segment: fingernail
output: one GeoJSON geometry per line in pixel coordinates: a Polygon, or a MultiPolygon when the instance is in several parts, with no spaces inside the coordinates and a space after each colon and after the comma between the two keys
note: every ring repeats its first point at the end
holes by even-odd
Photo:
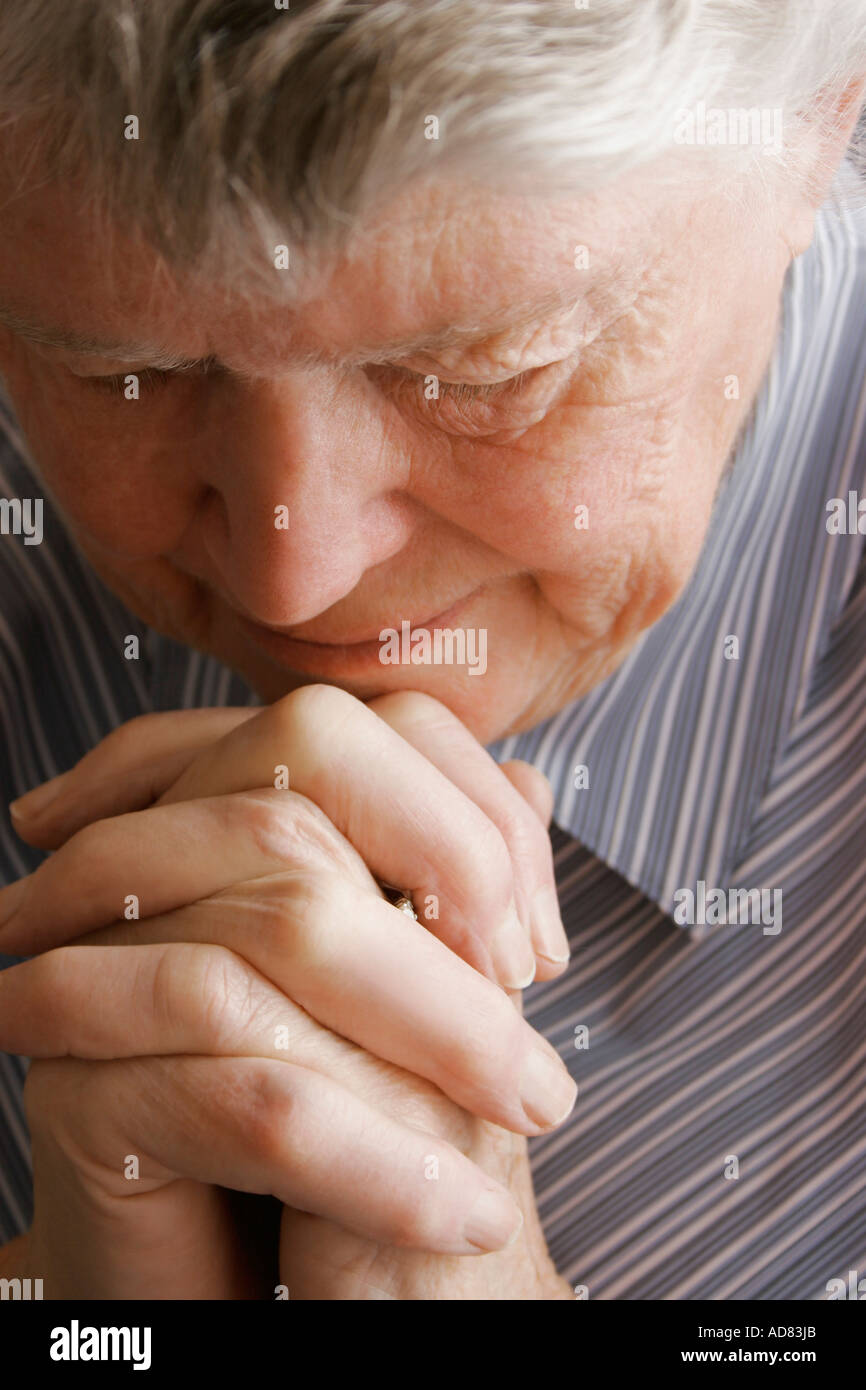
{"type": "Polygon", "coordinates": [[[532,1123],[545,1129],[554,1127],[563,1121],[572,1110],[577,1096],[577,1086],[558,1057],[552,1055],[545,1049],[536,1046],[531,1051],[526,1063],[521,1082],[520,1097],[525,1113],[532,1123]]]}
{"type": "Polygon", "coordinates": [[[475,1247],[488,1252],[506,1248],[516,1241],[523,1225],[522,1212],[506,1193],[486,1188],[481,1192],[469,1214],[464,1229],[464,1238],[475,1247]]]}
{"type": "Polygon", "coordinates": [[[490,943],[491,958],[498,979],[503,988],[515,990],[524,988],[534,979],[536,966],[534,951],[516,912],[516,908],[513,903],[504,924],[498,928],[490,943]]]}
{"type": "Polygon", "coordinates": [[[532,898],[530,912],[532,935],[537,953],[546,959],[556,963],[565,963],[571,958],[567,937],[562,923],[557,894],[554,888],[548,885],[537,889],[532,898]]]}
{"type": "Polygon", "coordinates": [[[18,910],[27,894],[29,886],[29,876],[18,880],[4,888],[0,893],[0,929],[7,923],[18,910]]]}
{"type": "Polygon", "coordinates": [[[10,813],[15,820],[22,820],[36,817],[42,814],[55,799],[62,788],[69,773],[64,773],[41,784],[13,802],[9,803],[10,813]]]}

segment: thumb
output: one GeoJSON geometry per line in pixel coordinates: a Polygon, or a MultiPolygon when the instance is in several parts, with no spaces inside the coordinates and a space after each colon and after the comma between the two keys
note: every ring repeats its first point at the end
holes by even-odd
{"type": "Polygon", "coordinates": [[[147,808],[172,786],[199,754],[224,738],[241,723],[263,712],[257,707],[211,707],[148,713],[118,726],[67,771],[39,785],[10,804],[13,828],[20,839],[36,848],[54,850],[90,822],[147,808]]]}

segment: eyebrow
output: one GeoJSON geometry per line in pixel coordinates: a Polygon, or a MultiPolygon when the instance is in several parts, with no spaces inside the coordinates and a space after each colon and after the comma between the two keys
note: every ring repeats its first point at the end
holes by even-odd
{"type": "MultiPolygon", "coordinates": [[[[481,343],[499,333],[518,330],[542,319],[554,310],[563,310],[575,302],[575,295],[559,288],[534,299],[525,299],[507,306],[489,321],[476,320],[465,324],[448,324],[433,332],[396,342],[362,346],[347,354],[333,354],[325,350],[297,351],[291,354],[292,363],[301,367],[328,365],[349,368],[364,365],[384,365],[414,355],[481,343]]],[[[22,338],[80,356],[110,357],[119,361],[144,362],[156,369],[170,371],[192,366],[204,359],[174,354],[154,344],[121,342],[31,321],[10,307],[0,305],[0,322],[22,338]]]]}
{"type": "Polygon", "coordinates": [[[123,361],[136,361],[145,360],[166,370],[184,365],[192,365],[193,359],[170,353],[151,344],[131,344],[99,338],[75,331],[37,323],[29,320],[8,307],[0,305],[0,322],[19,336],[42,345],[59,349],[81,356],[113,357],[123,361]]]}

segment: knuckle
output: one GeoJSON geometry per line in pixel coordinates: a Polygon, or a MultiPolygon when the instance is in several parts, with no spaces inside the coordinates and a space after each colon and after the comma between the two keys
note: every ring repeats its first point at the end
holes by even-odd
{"type": "Polygon", "coordinates": [[[201,996],[204,1006],[204,1024],[214,1046],[228,1048],[237,1042],[240,1034],[249,1028],[257,1016],[259,1005],[255,976],[239,956],[226,947],[210,947],[199,967],[202,979],[201,996]]]}
{"type": "Polygon", "coordinates": [[[284,962],[291,960],[293,967],[303,973],[315,973],[333,966],[339,968],[340,921],[346,907],[340,889],[340,880],[330,880],[321,873],[296,872],[288,876],[260,880],[255,886],[259,924],[271,939],[270,945],[284,962]]]}
{"type": "Polygon", "coordinates": [[[238,793],[215,803],[218,811],[224,811],[232,833],[241,832],[257,855],[276,862],[282,867],[293,864],[332,863],[340,842],[339,834],[323,812],[306,798],[284,790],[264,788],[238,793]]]}
{"type": "MultiPolygon", "coordinates": [[[[430,1200],[430,1188],[437,1184],[417,1183],[409,1181],[395,1198],[390,1217],[389,1241],[396,1247],[427,1249],[435,1247],[441,1234],[435,1203],[430,1200]]],[[[411,1156],[407,1154],[405,1162],[407,1173],[419,1164],[414,1150],[411,1156]]]]}
{"type": "Polygon", "coordinates": [[[351,716],[364,706],[356,698],[338,687],[320,683],[316,683],[299,687],[274,703],[270,712],[279,725],[294,728],[324,727],[329,729],[333,722],[340,722],[351,716]]]}
{"type": "Polygon", "coordinates": [[[161,712],[149,712],[134,717],[111,730],[88,756],[102,755],[121,756],[140,748],[164,717],[161,712]]]}
{"type": "Polygon", "coordinates": [[[517,807],[508,805],[497,817],[497,825],[512,857],[518,858],[523,862],[531,861],[543,864],[552,863],[551,843],[547,831],[539,818],[528,804],[524,803],[517,807]]]}
{"type": "Polygon", "coordinates": [[[294,803],[289,804],[285,792],[263,788],[261,792],[246,791],[215,802],[215,811],[224,813],[233,833],[241,832],[255,852],[269,858],[284,858],[295,837],[295,825],[298,813],[294,803]]]}
{"type": "Polygon", "coordinates": [[[254,1061],[246,1070],[243,1093],[242,1120],[244,1140],[259,1161],[284,1166],[291,1149],[304,1148],[304,1133],[309,1127],[308,1107],[303,1087],[299,1084],[294,1070],[279,1062],[254,1061]]]}
{"type": "Polygon", "coordinates": [[[239,1025],[248,1006],[250,976],[239,957],[228,948],[216,945],[203,946],[195,943],[169,943],[162,951],[152,975],[150,1005],[155,1023],[160,1032],[188,1031],[191,1018],[197,1013],[209,1045],[217,1051],[222,1047],[228,1047],[236,1039],[239,1025]]]}
{"type": "Polygon", "coordinates": [[[180,1022],[179,1005],[191,983],[190,995],[195,996],[195,960],[189,943],[172,943],[164,946],[151,973],[147,970],[147,961],[142,961],[139,967],[140,974],[134,990],[134,997],[142,987],[149,995],[145,1002],[144,1016],[149,1015],[161,1036],[165,1031],[170,1037],[180,1022]],[[182,971],[182,982],[177,981],[182,971]]]}

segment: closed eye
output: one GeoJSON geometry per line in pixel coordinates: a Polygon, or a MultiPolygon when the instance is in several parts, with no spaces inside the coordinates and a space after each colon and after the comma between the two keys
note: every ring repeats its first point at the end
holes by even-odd
{"type": "Polygon", "coordinates": [[[166,385],[173,373],[165,372],[155,369],[147,368],[137,372],[120,375],[94,376],[83,378],[91,387],[121,395],[125,395],[131,376],[137,378],[140,391],[150,391],[166,385]]]}
{"type": "Polygon", "coordinates": [[[400,407],[405,407],[426,427],[463,437],[486,437],[505,431],[525,430],[539,423],[557,399],[575,370],[573,361],[566,359],[533,367],[503,381],[481,384],[444,381],[434,373],[424,373],[399,367],[376,365],[366,367],[367,375],[400,407]]]}
{"type": "MultiPolygon", "coordinates": [[[[508,395],[516,394],[532,375],[542,368],[534,368],[499,382],[478,384],[445,381],[431,374],[423,374],[392,367],[389,371],[396,374],[400,382],[410,384],[430,399],[446,398],[458,406],[467,404],[471,401],[492,401],[508,395]]],[[[183,367],[167,370],[146,367],[133,372],[78,378],[96,389],[123,396],[127,392],[130,376],[137,378],[140,392],[159,390],[178,378],[187,378],[192,375],[207,375],[213,371],[213,359],[208,359],[183,367]]]]}
{"type": "Polygon", "coordinates": [[[432,373],[425,374],[392,367],[389,371],[397,374],[398,382],[403,382],[417,390],[429,401],[444,397],[459,405],[475,401],[492,401],[518,393],[523,385],[528,384],[529,379],[543,368],[533,368],[499,382],[479,384],[445,381],[432,373]]]}
{"type": "Polygon", "coordinates": [[[516,393],[530,373],[525,372],[501,382],[474,385],[462,383],[439,382],[439,394],[451,397],[458,404],[471,400],[486,400],[497,399],[501,396],[516,393]]]}
{"type": "Polygon", "coordinates": [[[139,392],[152,392],[167,386],[176,380],[188,379],[193,376],[205,376],[214,373],[214,358],[208,358],[169,370],[146,367],[115,374],[99,376],[78,376],[77,379],[98,390],[123,396],[126,392],[131,378],[135,378],[138,382],[139,392]]]}

